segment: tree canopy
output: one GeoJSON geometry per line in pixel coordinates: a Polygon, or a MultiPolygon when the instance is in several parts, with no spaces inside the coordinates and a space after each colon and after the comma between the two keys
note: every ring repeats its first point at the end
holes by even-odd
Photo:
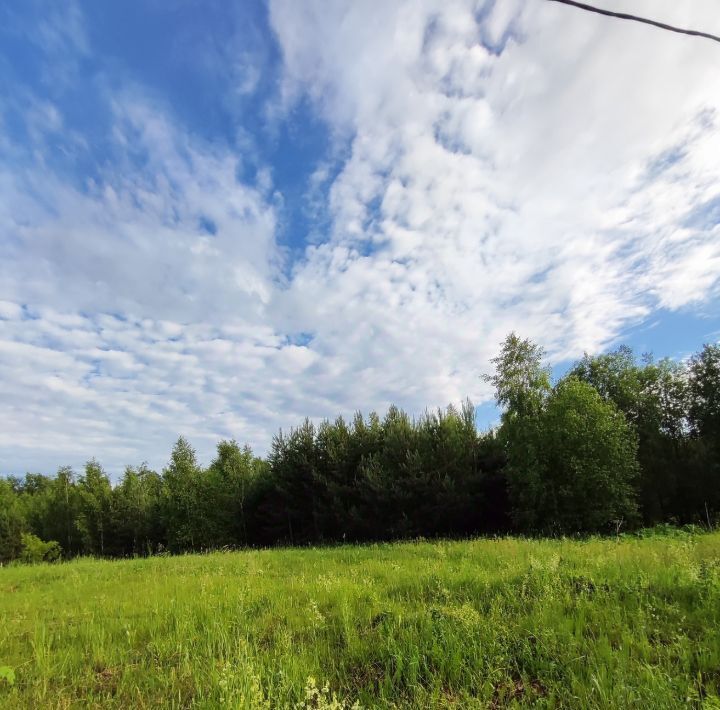
{"type": "Polygon", "coordinates": [[[471,402],[414,417],[393,406],[382,416],[374,412],[317,423],[309,420],[274,437],[268,457],[260,458],[233,440],[219,442],[213,462],[203,467],[186,437],[178,438],[165,469],[156,473],[145,464],[127,467],[114,486],[98,461],[90,458],[81,475],[64,466],[53,476],[29,473],[25,477],[0,479],[0,564],[17,559],[36,561],[79,555],[126,556],[256,545],[297,544],[504,533],[588,533],[659,522],[709,522],[720,513],[720,346],[708,345],[685,362],[638,360],[628,347],[598,355],[586,355],[553,385],[542,347],[513,333],[503,341],[490,382],[502,412],[499,428],[478,433],[471,402]]]}

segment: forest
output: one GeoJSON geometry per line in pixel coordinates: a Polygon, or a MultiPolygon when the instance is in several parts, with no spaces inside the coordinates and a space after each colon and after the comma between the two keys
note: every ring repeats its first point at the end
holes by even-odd
{"type": "Polygon", "coordinates": [[[308,420],[288,432],[278,432],[265,459],[234,441],[221,441],[211,465],[201,466],[190,443],[180,436],[163,471],[130,465],[114,486],[98,461],[90,458],[81,474],[62,466],[54,476],[35,473],[0,479],[0,562],[53,560],[78,556],[125,557],[229,548],[505,534],[558,535],[619,532],[662,522],[714,525],[720,513],[720,345],[707,345],[685,361],[638,359],[627,346],[605,354],[584,357],[553,384],[542,347],[513,333],[507,337],[488,377],[503,413],[498,428],[478,433],[471,402],[414,418],[393,406],[386,413],[315,423],[308,420]]]}

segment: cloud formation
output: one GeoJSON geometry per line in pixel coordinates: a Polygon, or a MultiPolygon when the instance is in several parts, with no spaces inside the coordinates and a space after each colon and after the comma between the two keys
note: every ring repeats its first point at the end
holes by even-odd
{"type": "MultiPolygon", "coordinates": [[[[10,415],[0,434],[0,464],[5,470],[50,469],[96,455],[113,471],[144,459],[160,467],[176,434],[188,434],[207,461],[218,438],[234,436],[264,451],[277,427],[397,403],[415,412],[469,396],[479,403],[490,396],[480,377],[506,332],[515,329],[545,344],[556,362],[601,349],[658,309],[703,308],[717,298],[720,267],[720,87],[715,46],[538,2],[296,2],[272,0],[267,15],[282,60],[274,92],[264,95],[259,111],[276,123],[291,122],[300,106],[310,106],[331,138],[329,150],[307,168],[311,177],[297,189],[310,225],[292,254],[281,246],[279,232],[290,197],[277,186],[278,165],[266,160],[241,115],[248,105],[218,97],[238,112],[237,143],[210,139],[187,129],[166,102],[139,86],[95,77],[107,114],[103,160],[68,173],[64,156],[80,167],[96,148],[91,137],[69,125],[59,99],[17,88],[1,105],[0,126],[11,126],[14,114],[24,116],[23,139],[0,138],[0,387],[10,415]]],[[[65,81],[97,50],[77,8],[44,30],[65,81]]],[[[710,31],[718,21],[711,0],[690,6],[645,1],[636,11],[710,31]]],[[[240,47],[229,71],[243,100],[268,83],[240,47]]]]}
{"type": "MultiPolygon", "coordinates": [[[[405,385],[411,381],[430,402],[462,393],[484,396],[475,378],[500,338],[513,327],[547,344],[556,360],[599,349],[657,307],[678,308],[710,298],[717,286],[720,234],[717,219],[697,220],[720,191],[716,170],[720,100],[716,48],[646,28],[608,22],[545,3],[374,3],[299,6],[280,0],[272,4],[272,22],[284,52],[286,101],[308,94],[339,136],[350,136],[351,154],[328,192],[333,227],[327,242],[309,251],[290,285],[298,302],[307,296],[309,319],[353,373],[372,366],[418,407],[420,403],[405,385]],[[364,334],[329,333],[328,322],[339,312],[345,320],[368,327],[364,334]]],[[[708,26],[717,20],[710,3],[695,6],[692,21],[708,26]]],[[[672,19],[672,4],[665,3],[665,18],[672,19]]]]}

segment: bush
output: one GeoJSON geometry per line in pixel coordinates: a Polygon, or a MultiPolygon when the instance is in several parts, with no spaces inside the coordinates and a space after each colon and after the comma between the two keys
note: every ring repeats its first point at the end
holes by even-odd
{"type": "Polygon", "coordinates": [[[23,562],[29,563],[50,562],[58,560],[61,556],[61,548],[58,542],[54,541],[43,541],[38,537],[30,533],[24,533],[21,535],[22,547],[20,558],[23,562]]]}

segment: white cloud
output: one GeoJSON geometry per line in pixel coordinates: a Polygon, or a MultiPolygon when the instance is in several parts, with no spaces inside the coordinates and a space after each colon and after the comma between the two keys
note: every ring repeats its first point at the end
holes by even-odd
{"type": "Polygon", "coordinates": [[[274,265],[280,257],[274,242],[275,213],[264,192],[236,180],[241,160],[228,152],[192,140],[155,107],[129,95],[115,102],[114,142],[122,150],[120,160],[98,180],[77,188],[50,170],[17,170],[13,164],[7,166],[2,177],[6,207],[0,214],[0,228],[7,237],[0,244],[0,295],[7,299],[41,304],[52,303],[58,308],[142,314],[181,320],[217,320],[239,310],[249,314],[269,299],[274,265]],[[136,166],[138,160],[146,165],[139,171],[136,166]]]}
{"type": "Polygon", "coordinates": [[[8,318],[0,321],[0,395],[6,406],[6,420],[0,434],[3,467],[52,470],[65,461],[77,466],[96,453],[115,474],[121,470],[123,464],[147,459],[156,467],[162,466],[178,433],[189,436],[207,462],[218,439],[239,436],[265,447],[277,425],[278,411],[286,407],[295,422],[304,410],[294,382],[314,363],[317,356],[306,348],[289,344],[264,325],[251,326],[237,318],[227,327],[205,323],[177,324],[149,319],[132,319],[101,315],[67,317],[49,310],[28,319],[18,308],[7,312],[8,318]]]}
{"type": "MultiPolygon", "coordinates": [[[[717,286],[718,227],[687,227],[688,214],[720,192],[717,175],[720,96],[715,45],[544,3],[495,3],[489,10],[470,2],[344,3],[294,3],[278,0],[271,4],[271,18],[286,60],[286,100],[308,94],[338,135],[351,135],[351,155],[331,189],[333,236],[296,267],[291,290],[296,303],[306,301],[303,328],[317,333],[323,356],[337,360],[357,402],[378,401],[385,390],[414,409],[463,395],[484,396],[477,376],[502,337],[513,327],[547,345],[556,360],[603,348],[623,330],[659,306],[676,308],[709,298],[717,286]],[[678,161],[647,181],[648,166],[677,144],[682,147],[678,161]],[[367,373],[373,380],[355,388],[354,373],[367,373]]],[[[710,28],[719,22],[712,2],[698,3],[678,14],[672,2],[634,6],[661,19],[710,28]]]]}
{"type": "Polygon", "coordinates": [[[113,160],[99,177],[79,186],[46,167],[42,153],[28,167],[13,150],[0,165],[2,204],[0,220],[0,397],[8,406],[0,436],[1,470],[51,469],[66,461],[78,466],[89,456],[98,455],[115,474],[124,464],[146,458],[160,467],[178,433],[189,434],[207,461],[218,438],[235,435],[265,447],[276,424],[264,403],[262,372],[269,369],[299,375],[314,356],[290,344],[268,324],[267,307],[276,286],[281,255],[275,241],[276,211],[266,181],[259,187],[238,181],[242,156],[190,136],[169,118],[168,112],[133,92],[114,98],[113,160]]]}
{"type": "Polygon", "coordinates": [[[22,308],[17,304],[13,303],[9,301],[0,301],[0,318],[5,319],[19,318],[22,313],[22,308]]]}
{"type": "MultiPolygon", "coordinates": [[[[286,265],[275,237],[282,201],[250,135],[245,155],[190,135],[169,111],[135,90],[119,93],[112,102],[111,161],[94,179],[77,186],[49,168],[42,155],[47,136],[63,128],[63,117],[51,101],[34,101],[33,128],[39,152],[28,166],[4,140],[0,179],[0,397],[8,406],[0,437],[0,470],[49,469],[96,455],[116,474],[124,463],[162,464],[177,433],[187,434],[207,461],[218,438],[234,436],[264,451],[277,427],[396,402],[416,412],[470,395],[478,401],[489,394],[479,377],[507,331],[515,329],[547,345],[556,361],[600,348],[657,308],[700,307],[717,292],[720,269],[720,180],[718,49],[712,44],[538,2],[293,2],[278,0],[270,4],[270,18],[284,57],[281,100],[268,111],[274,115],[308,95],[337,142],[330,156],[319,156],[309,193],[308,214],[330,219],[329,232],[314,230],[302,258],[286,265]],[[260,169],[253,184],[238,180],[245,161],[260,169]]],[[[663,20],[720,31],[712,1],[681,5],[646,1],[632,8],[663,20]]],[[[239,56],[238,92],[256,92],[259,80],[246,56],[239,56]]],[[[82,26],[75,17],[53,45],[72,42],[87,53],[82,26]]],[[[78,136],[73,149],[86,150],[78,136]]]]}

